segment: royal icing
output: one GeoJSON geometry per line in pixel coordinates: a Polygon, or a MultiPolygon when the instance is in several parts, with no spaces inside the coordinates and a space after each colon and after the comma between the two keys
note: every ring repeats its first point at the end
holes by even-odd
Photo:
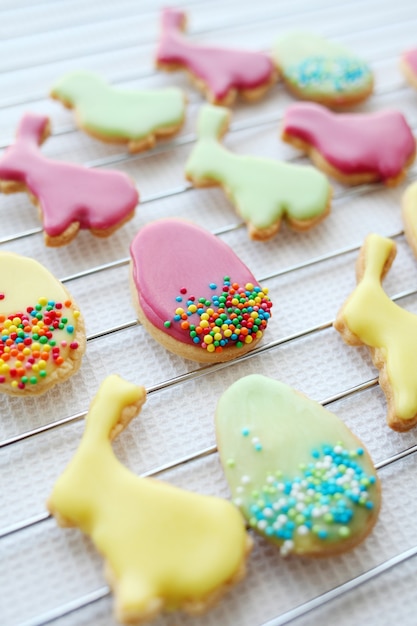
{"type": "Polygon", "coordinates": [[[142,312],[153,326],[178,341],[195,347],[195,359],[199,359],[198,352],[219,353],[233,349],[237,351],[261,338],[270,318],[272,305],[266,288],[261,288],[251,272],[228,246],[210,233],[195,225],[180,220],[168,219],[154,222],[141,228],[131,245],[134,285],[142,312]]]}
{"type": "Polygon", "coordinates": [[[276,72],[272,61],[267,55],[260,52],[237,50],[192,43],[181,34],[185,24],[185,12],[173,9],[165,9],[162,14],[162,29],[161,38],[156,56],[156,62],[161,67],[184,67],[207,87],[212,101],[220,103],[228,99],[231,93],[237,90],[245,92],[259,89],[272,83],[275,79],[276,72]]]}
{"type": "Polygon", "coordinates": [[[392,179],[398,179],[414,157],[416,146],[415,139],[404,117],[400,112],[393,110],[380,111],[373,113],[334,113],[323,106],[313,103],[297,103],[290,106],[285,113],[283,124],[283,137],[286,141],[299,140],[304,143],[315,148],[326,161],[340,172],[349,176],[368,173],[386,182],[392,179]]]}
{"type": "Polygon", "coordinates": [[[272,55],[288,86],[294,90],[298,95],[308,99],[322,101],[336,105],[352,101],[356,102],[368,96],[373,89],[373,76],[367,64],[349,51],[340,45],[313,34],[304,32],[293,32],[282,36],[277,40],[273,49],[272,55]]]}
{"type": "Polygon", "coordinates": [[[220,139],[229,121],[229,111],[225,108],[205,105],[199,115],[197,132],[198,140],[186,164],[185,171],[186,177],[197,186],[218,185],[224,189],[239,214],[248,224],[250,236],[257,239],[266,239],[271,237],[278,231],[281,220],[285,217],[292,226],[299,229],[308,228],[328,214],[331,194],[331,188],[325,176],[312,167],[296,165],[253,156],[243,156],[234,154],[221,145],[220,139]]]}
{"type": "Polygon", "coordinates": [[[337,416],[283,383],[260,375],[249,375],[232,384],[220,398],[216,412],[216,428],[219,453],[232,494],[232,500],[240,509],[252,528],[280,546],[282,554],[292,553],[305,556],[317,556],[342,552],[360,542],[368,533],[376,521],[380,504],[378,480],[370,457],[360,442],[337,416]]]}
{"type": "Polygon", "coordinates": [[[367,237],[361,252],[357,286],[340,311],[334,325],[347,343],[354,345],[364,344],[370,348],[374,363],[380,370],[380,383],[386,395],[388,403],[387,424],[396,430],[407,430],[417,423],[417,316],[401,308],[387,296],[382,287],[381,280],[389,269],[396,254],[395,241],[373,234],[367,237]]]}
{"type": "Polygon", "coordinates": [[[402,213],[406,238],[414,253],[417,257],[417,181],[408,186],[402,197],[402,213]]]}
{"type": "Polygon", "coordinates": [[[86,419],[85,431],[76,453],[56,483],[48,503],[48,508],[61,525],[78,527],[91,537],[98,550],[106,560],[106,572],[116,597],[116,615],[122,621],[130,622],[152,617],[163,608],[170,610],[181,607],[188,611],[197,610],[209,598],[243,575],[245,554],[250,546],[241,516],[230,502],[219,498],[191,493],[154,479],[139,478],[120,463],[112,450],[111,441],[138,412],[145,399],[145,389],[113,375],[105,379],[92,403],[86,419]]]}
{"type": "Polygon", "coordinates": [[[402,55],[402,67],[405,75],[411,84],[417,87],[417,48],[408,51],[402,55]]]}
{"type": "Polygon", "coordinates": [[[40,153],[39,146],[48,134],[48,117],[36,114],[25,114],[19,125],[16,141],[0,156],[0,188],[7,192],[25,188],[38,202],[42,213],[44,230],[49,238],[63,238],[59,243],[66,243],[68,238],[72,238],[80,228],[92,230],[94,234],[99,235],[115,229],[132,215],[138,201],[138,193],[132,181],[124,173],[116,171],[89,169],[79,165],[54,161],[45,157],[40,153]]]}
{"type": "Polygon", "coordinates": [[[63,285],[41,265],[32,259],[7,252],[0,252],[0,391],[18,395],[25,392],[40,393],[46,390],[55,383],[66,378],[78,369],[85,346],[84,326],[80,314],[63,285]]]}
{"type": "Polygon", "coordinates": [[[65,105],[75,109],[77,123],[87,132],[110,141],[127,141],[132,152],[138,146],[150,147],[155,141],[155,136],[170,134],[182,125],[185,113],[185,102],[181,90],[174,88],[155,90],[124,89],[111,86],[100,76],[92,72],[84,71],[75,71],[65,74],[53,87],[51,94],[54,98],[61,100],[65,105]]]}

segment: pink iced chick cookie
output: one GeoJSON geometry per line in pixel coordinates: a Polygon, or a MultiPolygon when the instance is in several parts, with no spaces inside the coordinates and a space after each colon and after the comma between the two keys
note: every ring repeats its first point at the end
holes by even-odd
{"type": "Polygon", "coordinates": [[[253,51],[237,50],[193,43],[187,40],[182,33],[185,28],[186,16],[183,11],[172,9],[165,9],[162,14],[162,33],[156,56],[156,63],[159,68],[166,70],[184,69],[188,71],[198,87],[206,94],[208,100],[214,104],[231,105],[239,92],[246,100],[254,100],[260,98],[265,92],[277,79],[277,72],[270,57],[263,53],[253,51]]]}
{"type": "Polygon", "coordinates": [[[401,64],[401,68],[406,78],[411,85],[417,89],[417,47],[406,52],[402,55],[401,64]]]}
{"type": "Polygon", "coordinates": [[[39,208],[42,216],[46,245],[55,246],[66,244],[75,237],[79,229],[89,229],[94,235],[102,237],[108,236],[133,216],[138,200],[138,193],[136,187],[128,176],[119,171],[89,169],[80,165],[54,161],[43,156],[38,148],[49,135],[49,119],[45,116],[34,114],[25,114],[22,119],[18,128],[16,141],[0,156],[0,190],[4,193],[26,191],[32,200],[39,208]]]}
{"type": "Polygon", "coordinates": [[[132,294],[139,319],[149,333],[167,349],[186,358],[200,362],[218,362],[227,361],[242,355],[255,347],[263,335],[271,315],[272,304],[269,298],[267,289],[260,286],[251,272],[228,246],[215,236],[196,225],[178,219],[167,219],[153,222],[142,228],[131,244],[132,294]]]}
{"type": "Polygon", "coordinates": [[[404,117],[400,112],[393,110],[380,111],[373,113],[335,113],[320,104],[310,103],[297,103],[290,106],[285,113],[282,131],[282,140],[306,152],[316,166],[342,183],[352,185],[381,181],[390,186],[396,185],[405,177],[407,168],[414,162],[416,150],[416,141],[404,117]]]}

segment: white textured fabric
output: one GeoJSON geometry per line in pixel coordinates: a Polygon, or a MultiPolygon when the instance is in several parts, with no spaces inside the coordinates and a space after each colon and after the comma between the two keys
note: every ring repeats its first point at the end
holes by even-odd
{"type": "MultiPolygon", "coordinates": [[[[135,179],[142,198],[134,219],[105,241],[82,231],[70,245],[55,250],[44,247],[42,232],[0,244],[5,249],[36,258],[60,278],[127,257],[129,243],[139,228],[153,219],[170,216],[185,217],[215,232],[239,221],[221,189],[184,189],[183,166],[193,145],[196,118],[202,99],[182,73],[154,73],[153,60],[162,3],[149,0],[35,2],[0,1],[0,147],[9,144],[24,110],[49,114],[54,135],[43,146],[44,153],[54,158],[89,164],[121,154],[121,147],[103,144],[74,129],[73,114],[46,97],[53,81],[72,68],[92,69],[121,84],[140,87],[178,85],[188,93],[187,121],[179,136],[189,141],[180,147],[175,138],[152,151],[113,165],[135,179]]],[[[0,441],[86,409],[104,377],[114,372],[151,389],[170,379],[171,386],[151,393],[140,417],[119,438],[114,446],[120,458],[133,472],[144,473],[214,445],[214,412],[218,396],[238,378],[254,371],[283,380],[317,400],[324,400],[377,376],[366,349],[347,347],[333,328],[313,329],[331,322],[354,285],[355,251],[265,280],[274,304],[273,315],[262,345],[303,334],[248,359],[179,383],[175,378],[200,367],[165,351],[139,325],[90,341],[80,372],[42,397],[26,399],[0,396],[0,441]]],[[[407,86],[398,70],[400,53],[416,44],[417,10],[414,0],[332,2],[328,0],[256,1],[229,0],[206,3],[196,0],[187,2],[189,33],[195,40],[269,50],[276,36],[289,29],[310,29],[343,43],[370,62],[376,77],[375,95],[355,110],[373,111],[388,107],[401,109],[412,127],[417,129],[417,93],[407,86]]],[[[228,594],[218,606],[200,618],[189,618],[180,613],[156,619],[156,625],[253,626],[266,622],[417,544],[417,499],[413,493],[417,457],[412,455],[381,470],[383,504],[380,518],[371,536],[352,553],[326,560],[282,559],[275,547],[256,536],[246,579],[228,594]]],[[[407,182],[394,189],[380,188],[355,194],[334,183],[335,199],[330,217],[308,233],[294,233],[285,226],[270,243],[249,242],[244,226],[221,235],[260,279],[323,255],[357,245],[371,232],[396,236],[399,254],[384,284],[389,295],[416,287],[417,264],[401,233],[400,201],[407,182]]],[[[102,561],[89,540],[77,530],[60,530],[52,519],[0,539],[0,621],[3,626],[35,623],[40,616],[103,586],[102,561]]],[[[0,449],[0,531],[42,513],[52,486],[77,447],[84,426],[81,421],[0,449]]],[[[294,622],[298,626],[311,626],[322,623],[414,626],[417,607],[414,585],[417,563],[415,558],[294,622]]],[[[292,99],[278,83],[259,104],[238,103],[233,110],[231,131],[224,140],[235,152],[308,162],[279,139],[279,120],[292,99]]],[[[127,265],[66,282],[85,317],[88,336],[134,320],[127,265]]],[[[394,433],[385,424],[386,402],[380,387],[376,386],[329,405],[365,443],[377,463],[415,444],[416,432],[394,433]]],[[[159,476],[187,489],[228,497],[228,488],[216,454],[159,476]]],[[[0,240],[40,227],[36,211],[24,193],[0,197],[0,240]]],[[[110,597],[57,620],[59,626],[113,625],[110,597]]],[[[400,304],[417,314],[417,296],[402,299],[400,304]]]]}

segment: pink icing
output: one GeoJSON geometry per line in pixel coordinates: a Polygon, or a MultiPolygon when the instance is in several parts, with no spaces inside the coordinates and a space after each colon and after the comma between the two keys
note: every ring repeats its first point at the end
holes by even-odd
{"type": "Polygon", "coordinates": [[[164,9],[162,16],[162,32],[161,41],[157,53],[157,62],[164,63],[172,63],[184,65],[192,74],[203,80],[217,100],[224,98],[230,89],[254,89],[268,82],[272,77],[275,71],[271,59],[265,54],[253,51],[243,51],[191,43],[182,34],[182,25],[185,19],[185,13],[172,9],[164,9]]]}
{"type": "Polygon", "coordinates": [[[106,170],[92,170],[79,165],[54,161],[45,157],[40,153],[39,146],[42,142],[48,123],[48,117],[27,113],[20,122],[16,142],[8,148],[0,158],[0,180],[17,182],[25,184],[29,192],[38,199],[42,212],[45,232],[52,237],[61,235],[73,222],[80,222],[80,227],[86,229],[106,230],[115,226],[130,215],[138,202],[138,193],[131,179],[122,172],[106,170]]]}
{"type": "Polygon", "coordinates": [[[375,173],[383,180],[398,177],[415,151],[415,139],[403,115],[399,112],[392,110],[381,111],[374,113],[360,114],[356,113],[350,114],[333,113],[323,106],[313,103],[296,103],[287,109],[283,124],[283,134],[297,138],[315,147],[328,162],[344,174],[375,173]]]}
{"type": "Polygon", "coordinates": [[[417,75],[417,48],[410,50],[403,54],[403,59],[409,66],[413,72],[417,75]]]}
{"type": "MultiPolygon", "coordinates": [[[[140,306],[147,318],[153,325],[181,342],[192,344],[192,339],[180,328],[179,324],[173,324],[168,328],[163,325],[168,320],[172,320],[177,307],[187,308],[187,299],[194,297],[197,304],[199,298],[212,299],[213,295],[222,291],[224,277],[229,276],[232,281],[244,286],[248,283],[258,286],[256,279],[246,266],[226,244],[212,234],[193,224],[181,220],[165,219],[148,224],[141,229],[132,242],[130,249],[133,265],[133,279],[138,294],[140,306]],[[181,303],[175,299],[180,295],[184,298],[181,303]],[[218,286],[216,290],[210,289],[210,284],[218,286]]],[[[199,322],[197,314],[193,314],[188,319],[191,325],[199,322]]]]}

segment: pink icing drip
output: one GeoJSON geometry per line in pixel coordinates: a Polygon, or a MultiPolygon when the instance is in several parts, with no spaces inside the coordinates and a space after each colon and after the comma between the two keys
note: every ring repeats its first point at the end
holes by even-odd
{"type": "Polygon", "coordinates": [[[298,138],[315,147],[328,162],[344,174],[369,173],[377,173],[382,180],[398,176],[415,151],[415,139],[404,117],[400,112],[389,110],[365,114],[345,114],[333,113],[323,106],[312,103],[296,103],[288,108],[284,117],[283,130],[285,134],[298,138]]]}
{"type": "Polygon", "coordinates": [[[409,65],[413,72],[417,74],[417,48],[410,50],[403,55],[403,60],[409,65]]]}
{"type": "Polygon", "coordinates": [[[231,88],[244,89],[253,89],[268,82],[273,74],[274,68],[272,61],[267,55],[258,52],[235,50],[211,46],[200,45],[188,42],[182,34],[181,26],[185,17],[184,13],[171,9],[167,9],[163,11],[161,41],[157,53],[157,61],[161,63],[177,63],[185,66],[195,75],[202,79],[208,86],[215,98],[219,100],[225,97],[231,88]]]}
{"type": "MultiPolygon", "coordinates": [[[[166,219],[157,221],[144,226],[135,237],[130,248],[133,265],[133,278],[138,293],[140,305],[149,321],[156,327],[183,343],[193,343],[188,334],[181,330],[179,324],[171,324],[170,329],[164,326],[164,321],[171,321],[178,306],[187,309],[187,299],[191,296],[211,299],[215,293],[221,293],[224,276],[230,276],[232,282],[236,282],[243,286],[250,282],[254,285],[259,285],[251,272],[228,246],[210,233],[195,225],[175,219],[166,219]],[[183,302],[177,302],[176,298],[185,287],[186,292],[183,296],[183,302]],[[218,288],[214,291],[209,288],[209,283],[215,283],[218,288]]],[[[199,317],[195,313],[188,318],[190,324],[198,324],[199,317]]]]}
{"type": "Polygon", "coordinates": [[[75,221],[80,221],[80,228],[103,230],[113,227],[128,217],[138,203],[138,192],[130,179],[123,172],[88,169],[79,165],[53,161],[41,155],[39,147],[49,118],[33,114],[26,114],[22,119],[18,130],[16,142],[7,149],[0,159],[0,180],[24,183],[32,194],[39,200],[43,216],[44,230],[49,236],[59,236],[75,221]]]}

